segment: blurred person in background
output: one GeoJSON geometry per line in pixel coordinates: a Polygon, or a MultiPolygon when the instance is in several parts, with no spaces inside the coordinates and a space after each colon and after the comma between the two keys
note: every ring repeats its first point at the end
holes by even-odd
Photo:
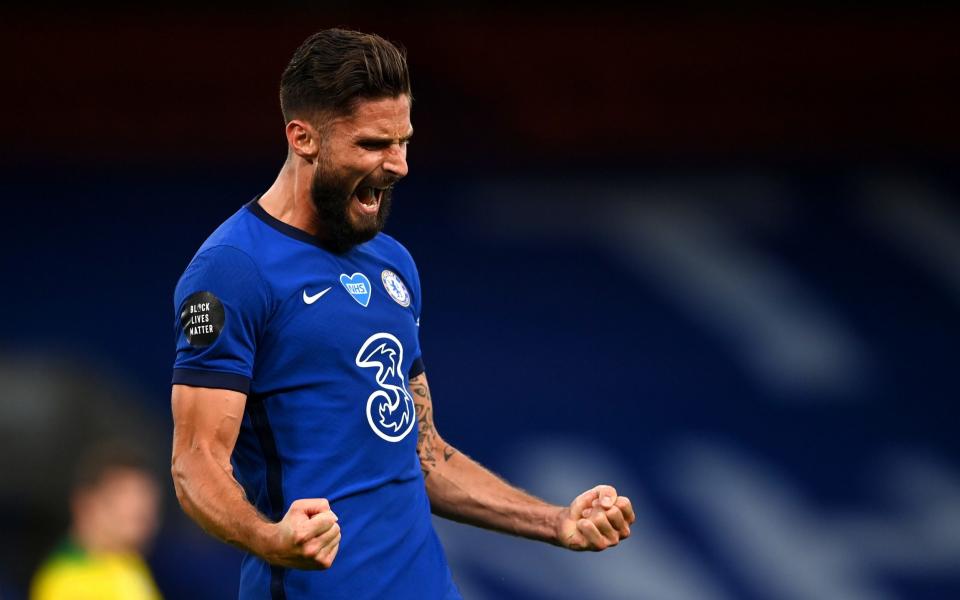
{"type": "Polygon", "coordinates": [[[334,29],[314,34],[296,51],[282,77],[280,94],[289,156],[273,185],[223,224],[200,248],[177,285],[175,300],[177,346],[172,395],[174,431],[172,470],[178,498],[185,511],[210,533],[247,551],[241,571],[241,598],[460,598],[430,518],[430,511],[450,519],[575,550],[605,550],[629,536],[634,516],[630,500],[606,484],[583,492],[567,506],[554,506],[507,483],[444,441],[434,426],[432,401],[419,346],[420,284],[411,255],[394,239],[381,233],[389,210],[392,186],[407,174],[406,151],[412,133],[410,81],[404,52],[379,36],[334,29]]]}
{"type": "Polygon", "coordinates": [[[160,492],[156,476],[149,467],[146,459],[136,447],[118,444],[96,446],[83,455],[78,464],[69,503],[71,522],[68,536],[49,556],[36,573],[31,586],[30,600],[158,600],[161,596],[142,555],[159,526],[160,492]]]}

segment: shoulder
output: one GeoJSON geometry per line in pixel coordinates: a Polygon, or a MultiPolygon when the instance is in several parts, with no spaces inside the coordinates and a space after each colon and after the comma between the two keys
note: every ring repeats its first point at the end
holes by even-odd
{"type": "Polygon", "coordinates": [[[192,280],[235,282],[241,282],[245,285],[254,284],[260,287],[266,287],[265,270],[261,267],[256,250],[261,244],[259,239],[260,233],[256,218],[246,205],[219,226],[201,245],[188,264],[178,283],[179,287],[192,280]]]}
{"type": "Polygon", "coordinates": [[[260,274],[260,266],[252,253],[241,247],[224,243],[206,244],[200,248],[191,260],[185,272],[202,267],[207,268],[226,269],[233,275],[236,270],[245,271],[250,271],[260,274]]]}
{"type": "Polygon", "coordinates": [[[380,232],[370,243],[376,250],[399,264],[416,269],[415,262],[412,255],[406,247],[393,237],[385,233],[380,232]]]}
{"type": "Polygon", "coordinates": [[[217,244],[203,246],[192,259],[177,283],[178,290],[191,288],[197,284],[231,288],[251,286],[265,290],[269,288],[263,272],[252,254],[240,247],[224,244],[217,244]]]}
{"type": "Polygon", "coordinates": [[[212,250],[217,255],[226,256],[225,260],[230,260],[229,256],[233,255],[237,260],[254,265],[255,250],[258,244],[259,229],[256,218],[246,205],[235,213],[212,232],[199,248],[193,258],[194,262],[201,255],[209,255],[212,250]],[[240,255],[246,255],[246,260],[239,259],[240,255]]]}
{"type": "Polygon", "coordinates": [[[182,319],[182,311],[194,305],[190,310],[210,311],[214,314],[221,314],[225,305],[234,309],[242,308],[243,312],[253,311],[258,314],[263,311],[269,312],[273,306],[274,290],[264,275],[264,271],[251,253],[240,247],[223,243],[204,245],[193,258],[179,279],[174,291],[174,307],[182,319]]]}
{"type": "Polygon", "coordinates": [[[37,571],[31,583],[31,598],[39,600],[55,599],[66,597],[73,591],[80,590],[88,590],[95,582],[97,574],[96,567],[83,552],[65,546],[60,548],[47,558],[37,571]]]}
{"type": "Polygon", "coordinates": [[[367,245],[372,246],[371,250],[393,269],[410,285],[414,288],[415,295],[419,296],[420,285],[418,269],[414,260],[409,250],[393,237],[381,232],[367,245]]]}

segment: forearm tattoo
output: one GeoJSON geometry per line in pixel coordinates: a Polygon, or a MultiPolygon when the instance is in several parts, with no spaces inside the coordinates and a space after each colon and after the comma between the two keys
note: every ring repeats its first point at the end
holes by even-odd
{"type": "Polygon", "coordinates": [[[428,385],[425,380],[411,382],[411,389],[414,395],[414,402],[418,420],[418,433],[417,450],[423,473],[425,479],[435,469],[441,459],[446,463],[457,452],[455,448],[445,442],[438,434],[434,426],[432,406],[432,399],[428,385]]]}

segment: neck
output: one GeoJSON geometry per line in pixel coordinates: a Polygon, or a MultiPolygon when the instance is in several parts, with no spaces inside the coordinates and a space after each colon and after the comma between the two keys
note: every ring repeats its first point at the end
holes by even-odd
{"type": "Polygon", "coordinates": [[[320,223],[310,195],[310,186],[313,175],[312,164],[294,156],[285,162],[273,184],[259,199],[259,204],[269,214],[280,221],[316,236],[320,230],[320,223]]]}

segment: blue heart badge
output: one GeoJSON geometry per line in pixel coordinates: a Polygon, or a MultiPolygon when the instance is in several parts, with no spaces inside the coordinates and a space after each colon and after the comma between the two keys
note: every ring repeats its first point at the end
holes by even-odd
{"type": "Polygon", "coordinates": [[[369,280],[364,274],[357,272],[350,276],[341,273],[339,280],[348,293],[363,307],[367,307],[371,298],[371,285],[369,280]]]}

